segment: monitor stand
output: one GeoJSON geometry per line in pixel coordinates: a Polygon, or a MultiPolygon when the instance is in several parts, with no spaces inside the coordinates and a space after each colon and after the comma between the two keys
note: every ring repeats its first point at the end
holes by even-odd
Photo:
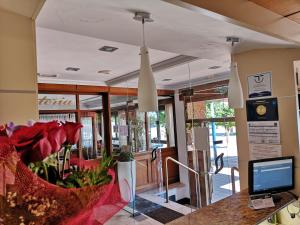
{"type": "Polygon", "coordinates": [[[280,202],[282,198],[280,194],[281,193],[276,193],[278,194],[271,194],[271,195],[273,199],[274,203],[276,203],[280,202]]]}
{"type": "Polygon", "coordinates": [[[279,202],[282,198],[280,194],[280,193],[267,193],[263,194],[251,195],[250,198],[251,200],[258,199],[263,199],[272,197],[273,198],[273,202],[275,203],[279,202]]]}

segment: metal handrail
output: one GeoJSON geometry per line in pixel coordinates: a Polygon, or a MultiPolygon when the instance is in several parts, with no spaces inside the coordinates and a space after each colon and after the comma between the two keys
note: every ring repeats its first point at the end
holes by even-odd
{"type": "Polygon", "coordinates": [[[170,160],[177,164],[178,165],[192,172],[196,175],[196,183],[197,203],[197,207],[200,208],[202,207],[201,202],[201,195],[200,182],[199,180],[200,176],[198,172],[193,169],[192,169],[180,162],[171,157],[166,157],[165,161],[166,183],[166,203],[168,203],[169,199],[168,188],[169,190],[168,173],[168,160],[170,160]]]}
{"type": "Polygon", "coordinates": [[[235,194],[236,193],[235,180],[234,171],[240,172],[238,171],[240,170],[236,167],[231,167],[231,179],[232,189],[232,193],[235,194]]]}

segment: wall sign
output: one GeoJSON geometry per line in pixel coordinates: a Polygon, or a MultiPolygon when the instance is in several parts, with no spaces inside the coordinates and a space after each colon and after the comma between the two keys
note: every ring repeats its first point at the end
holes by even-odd
{"type": "Polygon", "coordinates": [[[272,73],[270,72],[262,72],[264,73],[259,73],[252,75],[248,76],[248,94],[249,98],[255,98],[260,97],[271,96],[272,94],[272,73]]]}
{"type": "Polygon", "coordinates": [[[262,121],[264,122],[258,121],[260,122],[248,122],[248,140],[249,144],[280,144],[280,126],[278,121],[262,121]]]}
{"type": "Polygon", "coordinates": [[[279,116],[278,115],[278,107],[277,98],[268,98],[264,99],[248,100],[246,102],[247,117],[247,121],[278,121],[279,116]]]}
{"type": "Polygon", "coordinates": [[[67,94],[38,94],[38,106],[39,110],[75,110],[76,108],[76,97],[75,95],[67,94]]]}

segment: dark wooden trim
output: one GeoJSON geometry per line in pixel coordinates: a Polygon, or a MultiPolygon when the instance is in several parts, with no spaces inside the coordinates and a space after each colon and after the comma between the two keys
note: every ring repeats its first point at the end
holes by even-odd
{"type": "MultiPolygon", "coordinates": [[[[136,88],[132,88],[114,87],[109,87],[109,93],[112,95],[122,95],[137,96],[138,92],[138,89],[136,88]]],[[[175,92],[173,91],[175,90],[164,90],[158,89],[160,90],[157,90],[159,96],[173,96],[175,92]]]]}
{"type": "Polygon", "coordinates": [[[158,96],[174,96],[175,92],[174,90],[168,90],[158,89],[157,92],[158,92],[158,96]]]}
{"type": "Polygon", "coordinates": [[[111,115],[110,102],[110,98],[108,93],[103,93],[102,98],[104,112],[103,110],[104,131],[105,145],[108,155],[111,155],[113,150],[112,143],[112,139],[111,120],[111,115]]]}
{"type": "Polygon", "coordinates": [[[175,99],[173,99],[172,107],[173,111],[173,116],[174,132],[174,138],[175,146],[177,154],[178,154],[178,146],[177,133],[177,129],[176,116],[175,101],[175,99]]]}
{"type": "Polygon", "coordinates": [[[174,102],[174,98],[172,95],[170,98],[166,99],[162,99],[158,100],[158,105],[164,105],[169,104],[174,102]]]}
{"type": "Polygon", "coordinates": [[[59,91],[68,92],[76,92],[76,85],[57,84],[42,83],[38,83],[38,91],[41,92],[61,92],[59,91]]]}
{"type": "Polygon", "coordinates": [[[115,87],[109,87],[109,91],[110,95],[123,95],[128,96],[126,95],[131,96],[137,96],[137,88],[131,88],[115,87]]]}
{"type": "Polygon", "coordinates": [[[235,121],[235,117],[228,117],[226,118],[215,118],[199,119],[192,119],[194,120],[190,119],[186,120],[186,123],[190,123],[195,122],[193,123],[197,122],[195,123],[210,122],[230,122],[235,121]]]}
{"type": "Polygon", "coordinates": [[[200,91],[201,93],[201,91],[206,92],[204,91],[210,92],[210,90],[214,90],[216,87],[223,86],[227,86],[229,82],[229,80],[222,80],[224,81],[220,81],[206,84],[194,86],[192,88],[194,95],[190,97],[191,96],[184,96],[184,93],[189,91],[189,88],[180,89],[179,92],[180,93],[179,96],[180,101],[187,101],[185,102],[211,100],[216,99],[227,98],[227,93],[222,95],[220,94],[215,94],[201,95],[194,92],[200,91]]]}
{"type": "Polygon", "coordinates": [[[109,87],[105,86],[97,86],[81,85],[77,85],[77,89],[76,87],[77,92],[94,93],[105,93],[109,92],[109,87]]]}
{"type": "Polygon", "coordinates": [[[78,85],[58,84],[53,84],[43,83],[39,83],[38,85],[38,89],[39,93],[78,93],[93,94],[106,93],[109,91],[109,87],[105,86],[98,86],[82,85],[78,85]]]}
{"type": "MultiPolygon", "coordinates": [[[[112,87],[106,86],[102,86],[80,85],[76,85],[60,84],[38,83],[38,89],[39,93],[83,93],[90,94],[109,93],[112,95],[122,95],[137,96],[137,88],[112,87]]],[[[159,89],[158,91],[158,95],[161,96],[173,96],[174,94],[174,90],[163,90],[159,89]]]]}
{"type": "Polygon", "coordinates": [[[78,112],[77,108],[76,110],[39,110],[39,114],[63,114],[74,113],[78,113],[78,112]]]}

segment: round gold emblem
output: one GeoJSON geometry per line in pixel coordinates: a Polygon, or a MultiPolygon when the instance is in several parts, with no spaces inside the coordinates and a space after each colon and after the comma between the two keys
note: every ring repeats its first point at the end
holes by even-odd
{"type": "Polygon", "coordinates": [[[260,105],[256,107],[256,112],[257,114],[262,116],[263,115],[265,114],[267,110],[265,106],[264,105],[260,105]]]}

